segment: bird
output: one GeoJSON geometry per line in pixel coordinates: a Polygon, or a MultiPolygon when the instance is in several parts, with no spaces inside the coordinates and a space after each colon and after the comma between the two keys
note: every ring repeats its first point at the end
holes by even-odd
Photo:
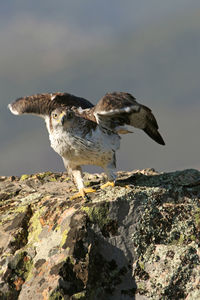
{"type": "Polygon", "coordinates": [[[92,188],[87,188],[84,186],[82,169],[82,165],[95,165],[103,168],[107,176],[108,182],[100,187],[104,189],[109,186],[115,186],[116,180],[116,151],[120,148],[121,135],[133,132],[128,128],[131,126],[141,129],[158,144],[165,145],[164,140],[158,130],[158,124],[150,108],[137,102],[135,97],[132,94],[124,92],[113,92],[105,94],[94,106],[89,100],[67,93],[56,92],[58,93],[46,93],[23,97],[16,100],[7,106],[14,115],[33,114],[42,117],[45,121],[49,136],[51,147],[62,157],[65,168],[71,176],[79,191],[73,197],[81,197],[86,200],[88,193],[96,191],[92,188]]]}

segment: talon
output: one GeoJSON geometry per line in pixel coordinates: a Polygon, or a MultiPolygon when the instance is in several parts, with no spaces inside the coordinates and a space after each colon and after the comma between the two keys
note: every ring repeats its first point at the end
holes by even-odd
{"type": "Polygon", "coordinates": [[[96,190],[91,188],[84,188],[80,189],[78,193],[75,193],[72,197],[71,195],[70,200],[72,200],[76,198],[82,197],[84,200],[88,200],[88,198],[87,194],[90,193],[96,192],[96,190]]]}
{"type": "Polygon", "coordinates": [[[115,182],[113,180],[112,182],[108,181],[108,182],[100,186],[102,187],[99,188],[104,189],[109,186],[114,187],[115,186],[115,182]]]}
{"type": "Polygon", "coordinates": [[[130,185],[125,185],[125,188],[130,188],[130,185]]]}
{"type": "Polygon", "coordinates": [[[84,193],[87,193],[85,194],[90,193],[96,192],[96,190],[90,187],[82,189],[84,190],[84,193]]]}

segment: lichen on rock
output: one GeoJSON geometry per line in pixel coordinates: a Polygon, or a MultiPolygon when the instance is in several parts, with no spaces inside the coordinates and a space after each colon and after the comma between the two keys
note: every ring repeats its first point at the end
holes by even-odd
{"type": "Polygon", "coordinates": [[[108,300],[129,299],[151,299],[155,300],[164,299],[200,299],[200,285],[199,281],[200,263],[200,172],[196,170],[187,170],[160,174],[151,169],[141,171],[127,172],[119,172],[116,187],[103,190],[99,188],[104,176],[86,174],[85,179],[88,185],[93,185],[97,192],[91,194],[90,201],[86,202],[79,198],[70,201],[70,198],[74,192],[74,187],[67,174],[48,172],[18,177],[0,177],[0,299],[4,300],[27,299],[47,300],[70,299],[108,300]]]}

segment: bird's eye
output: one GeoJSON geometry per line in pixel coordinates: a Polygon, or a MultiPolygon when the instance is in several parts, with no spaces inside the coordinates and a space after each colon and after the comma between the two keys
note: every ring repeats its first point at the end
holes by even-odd
{"type": "Polygon", "coordinates": [[[54,113],[53,116],[54,120],[55,119],[58,117],[57,113],[54,113]]]}

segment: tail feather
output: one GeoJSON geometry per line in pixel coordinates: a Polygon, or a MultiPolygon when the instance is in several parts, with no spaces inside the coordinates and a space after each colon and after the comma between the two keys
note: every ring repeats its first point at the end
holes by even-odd
{"type": "Polygon", "coordinates": [[[151,126],[147,126],[143,129],[145,133],[155,141],[160,144],[163,145],[165,145],[165,143],[162,137],[159,132],[155,127],[151,126]]]}

